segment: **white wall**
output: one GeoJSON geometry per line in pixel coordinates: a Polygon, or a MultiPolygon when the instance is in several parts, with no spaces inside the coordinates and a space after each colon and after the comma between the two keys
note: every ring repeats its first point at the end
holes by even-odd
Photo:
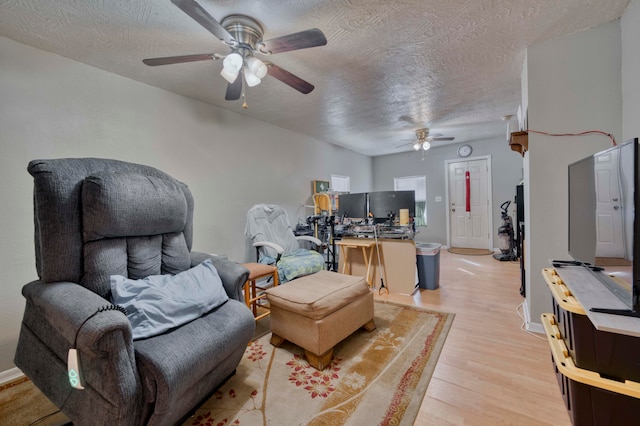
{"type": "Polygon", "coordinates": [[[311,181],[315,179],[329,180],[331,173],[350,176],[354,191],[369,191],[372,177],[372,160],[368,157],[231,112],[112,74],[0,37],[0,183],[0,208],[2,291],[0,305],[0,372],[11,368],[24,304],[20,291],[24,284],[36,278],[33,242],[32,180],[25,167],[31,159],[87,156],[113,158],[155,166],[188,184],[195,198],[194,248],[203,251],[227,254],[231,260],[244,261],[254,254],[243,235],[246,211],[254,204],[263,202],[281,204],[288,210],[292,224],[313,212],[301,205],[311,203],[311,181]]]}
{"type": "MultiPolygon", "coordinates": [[[[620,21],[616,20],[584,31],[533,45],[527,51],[528,123],[529,129],[555,133],[574,133],[596,129],[612,133],[619,142],[622,138],[621,43],[620,21]]],[[[527,306],[531,322],[539,326],[541,313],[551,310],[551,300],[548,289],[541,275],[541,268],[549,266],[548,259],[568,259],[567,244],[567,165],[612,145],[609,139],[603,136],[565,137],[548,137],[529,132],[528,166],[525,170],[525,192],[528,196],[528,212],[526,224],[527,306]]]]}
{"type": "Polygon", "coordinates": [[[637,43],[640,39],[640,0],[633,0],[627,9],[621,20],[622,36],[622,79],[623,119],[623,141],[640,136],[640,50],[637,43]]]}
{"type": "MultiPolygon", "coordinates": [[[[428,220],[427,227],[420,227],[415,240],[447,244],[447,216],[449,211],[446,201],[446,170],[445,161],[459,159],[457,155],[458,144],[431,148],[425,155],[423,161],[421,153],[413,151],[377,157],[373,159],[374,176],[373,181],[373,191],[394,190],[394,177],[425,175],[427,180],[427,206],[428,220]],[[442,202],[435,202],[435,196],[441,196],[442,202]]],[[[473,141],[469,143],[473,148],[472,157],[483,156],[490,156],[492,168],[492,194],[493,204],[492,208],[493,222],[491,230],[494,241],[493,247],[498,247],[497,230],[502,222],[500,205],[507,200],[514,200],[517,184],[522,180],[522,158],[519,153],[510,150],[506,137],[507,122],[505,124],[505,136],[501,138],[473,141]]],[[[509,210],[515,224],[515,206],[514,202],[509,210]]]]}

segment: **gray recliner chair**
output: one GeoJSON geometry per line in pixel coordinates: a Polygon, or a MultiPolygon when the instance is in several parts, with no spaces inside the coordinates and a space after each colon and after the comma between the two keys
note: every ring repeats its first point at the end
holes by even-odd
{"type": "Polygon", "coordinates": [[[249,271],[240,265],[221,258],[191,251],[193,227],[193,199],[187,186],[155,168],[114,160],[85,158],[77,159],[33,160],[27,168],[34,179],[34,204],[36,267],[39,279],[23,287],[26,306],[14,362],[52,402],[76,425],[171,425],[183,420],[234,372],[256,327],[253,315],[243,302],[242,288],[249,271]],[[135,280],[157,275],[174,275],[198,265],[211,257],[230,300],[196,319],[152,337],[133,341],[131,322],[121,311],[101,309],[112,302],[110,276],[119,275],[135,280]],[[66,371],[69,348],[76,348],[85,390],[72,388],[66,371]]]}

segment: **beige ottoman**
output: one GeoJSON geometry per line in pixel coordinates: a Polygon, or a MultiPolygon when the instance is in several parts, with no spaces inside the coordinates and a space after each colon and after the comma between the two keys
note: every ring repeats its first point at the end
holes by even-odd
{"type": "Polygon", "coordinates": [[[371,331],[375,329],[373,295],[364,278],[327,271],[320,271],[316,273],[267,290],[266,295],[271,311],[271,327],[272,333],[271,344],[277,347],[287,340],[303,348],[310,364],[318,370],[324,369],[331,360],[334,346],[361,327],[371,331]]]}

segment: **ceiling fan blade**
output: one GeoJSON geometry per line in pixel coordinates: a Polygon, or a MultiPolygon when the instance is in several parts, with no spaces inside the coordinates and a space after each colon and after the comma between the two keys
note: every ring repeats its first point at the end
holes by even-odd
{"type": "Polygon", "coordinates": [[[454,137],[435,137],[430,139],[430,140],[435,141],[451,141],[455,139],[454,137]]]}
{"type": "Polygon", "coordinates": [[[283,69],[277,66],[270,62],[264,62],[268,69],[268,74],[302,93],[307,94],[314,90],[314,86],[298,77],[283,69]]]}
{"type": "Polygon", "coordinates": [[[407,146],[412,145],[416,142],[414,141],[415,142],[411,142],[400,144],[401,145],[397,145],[393,148],[399,148],[407,146]]]}
{"type": "Polygon", "coordinates": [[[258,48],[261,53],[272,54],[314,47],[326,45],[327,41],[321,30],[315,28],[279,37],[264,41],[260,44],[258,48]]]}
{"type": "Polygon", "coordinates": [[[228,45],[232,45],[235,41],[229,32],[216,20],[199,4],[194,0],[171,0],[175,5],[219,39],[228,45]]]}
{"type": "Polygon", "coordinates": [[[197,54],[167,57],[153,58],[143,59],[143,63],[149,66],[153,66],[166,65],[180,63],[199,61],[210,60],[216,60],[220,58],[220,55],[214,54],[208,53],[210,54],[197,54]]]}
{"type": "Polygon", "coordinates": [[[227,87],[226,95],[225,96],[225,100],[231,101],[240,99],[242,93],[242,89],[243,85],[242,80],[243,80],[242,75],[239,74],[234,82],[235,83],[229,83],[227,87]]]}

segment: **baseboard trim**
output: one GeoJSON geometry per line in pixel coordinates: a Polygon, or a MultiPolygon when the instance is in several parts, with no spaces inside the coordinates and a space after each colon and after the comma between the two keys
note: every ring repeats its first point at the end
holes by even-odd
{"type": "Polygon", "coordinates": [[[24,376],[24,375],[20,369],[16,367],[0,372],[0,386],[9,383],[18,379],[24,376]]]}
{"type": "Polygon", "coordinates": [[[527,331],[534,332],[532,333],[543,334],[544,336],[545,332],[544,329],[541,323],[528,322],[526,327],[527,331]]]}
{"type": "Polygon", "coordinates": [[[541,323],[535,322],[531,322],[530,314],[528,309],[528,305],[525,300],[522,305],[523,307],[523,312],[525,324],[525,328],[527,331],[544,335],[545,333],[544,329],[541,323]]]}

